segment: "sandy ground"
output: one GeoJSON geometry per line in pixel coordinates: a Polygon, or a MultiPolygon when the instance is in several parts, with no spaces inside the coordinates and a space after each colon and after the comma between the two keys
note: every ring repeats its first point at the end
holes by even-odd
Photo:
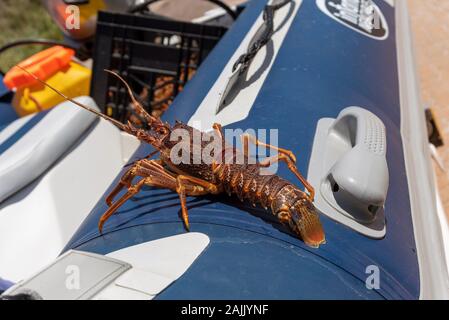
{"type": "Polygon", "coordinates": [[[449,0],[408,0],[415,44],[415,49],[418,71],[420,79],[422,101],[427,106],[431,107],[440,125],[440,129],[445,143],[443,147],[439,148],[438,152],[448,172],[444,172],[434,164],[438,179],[438,185],[445,210],[447,215],[449,212],[449,0]]]}

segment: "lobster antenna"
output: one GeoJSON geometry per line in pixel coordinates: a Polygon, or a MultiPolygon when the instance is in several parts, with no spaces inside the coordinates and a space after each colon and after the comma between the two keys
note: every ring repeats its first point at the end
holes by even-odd
{"type": "Polygon", "coordinates": [[[71,102],[76,105],[112,123],[119,128],[125,131],[127,127],[125,125],[118,121],[104,114],[99,112],[68,97],[64,94],[49,84],[39,78],[31,72],[19,65],[15,66],[24,71],[31,76],[36,80],[45,86],[49,88],[62,97],[66,100],[71,102]]]}
{"type": "Polygon", "coordinates": [[[137,100],[134,95],[134,94],[129,85],[119,74],[113,71],[106,69],[104,69],[104,71],[109,73],[118,78],[126,87],[129,95],[135,108],[141,116],[143,116],[147,121],[152,122],[157,121],[157,119],[149,114],[137,100]]]}

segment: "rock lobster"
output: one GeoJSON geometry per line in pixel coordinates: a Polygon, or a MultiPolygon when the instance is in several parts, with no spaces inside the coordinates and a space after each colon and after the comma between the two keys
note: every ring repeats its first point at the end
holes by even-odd
{"type": "MultiPolygon", "coordinates": [[[[174,163],[171,158],[171,151],[178,142],[171,139],[171,133],[180,128],[189,134],[191,143],[193,134],[209,135],[178,121],[173,127],[148,113],[136,99],[130,87],[122,77],[113,71],[105,70],[120,79],[126,87],[131,98],[134,110],[148,125],[148,130],[137,127],[130,122],[124,124],[84,105],[66,96],[25,69],[18,66],[38,81],[81,108],[85,109],[110,122],[122,130],[153,146],[157,150],[148,156],[133,163],[122,176],[118,184],[106,198],[106,202],[109,207],[99,220],[98,228],[101,234],[105,222],[129,199],[138,193],[144,185],[160,188],[166,188],[178,193],[180,199],[182,216],[186,229],[190,229],[186,201],[186,196],[197,196],[227,192],[230,195],[235,195],[242,201],[247,201],[253,205],[259,205],[266,210],[270,209],[280,222],[286,225],[308,245],[316,248],[325,242],[325,235],[316,210],[313,204],[314,190],[297,169],[295,156],[291,151],[269,145],[259,141],[253,136],[246,134],[242,135],[244,163],[240,164],[222,160],[226,155],[235,160],[242,152],[225,144],[222,128],[219,124],[214,124],[213,133],[218,136],[225,147],[214,155],[214,160],[210,164],[203,161],[197,164],[187,163],[174,163]],[[260,170],[282,160],[305,187],[309,194],[300,190],[297,186],[275,174],[261,174],[260,170]],[[268,147],[277,151],[277,155],[254,164],[249,163],[248,146],[250,142],[256,145],[268,147]],[[127,191],[114,203],[114,198],[121,192],[124,187],[127,191]],[[159,159],[149,159],[157,153],[161,153],[159,159]],[[139,182],[133,183],[135,178],[140,178],[139,182]]],[[[201,139],[200,146],[200,153],[204,148],[206,139],[201,139]]]]}

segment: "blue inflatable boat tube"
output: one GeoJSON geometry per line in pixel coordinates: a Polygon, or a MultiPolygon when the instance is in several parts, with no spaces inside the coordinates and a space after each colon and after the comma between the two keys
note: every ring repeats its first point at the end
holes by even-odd
{"type": "MultiPolygon", "coordinates": [[[[362,234],[323,214],[321,218],[326,234],[327,243],[318,249],[310,249],[264,211],[224,196],[189,198],[188,203],[191,230],[208,235],[210,243],[203,253],[183,275],[155,298],[162,299],[410,299],[449,298],[448,271],[445,258],[443,236],[447,229],[441,222],[436,209],[435,190],[425,129],[424,114],[418,95],[406,1],[373,0],[380,17],[381,29],[375,33],[338,18],[345,12],[329,13],[331,2],[323,0],[296,0],[289,6],[284,31],[278,34],[265,50],[272,50],[271,57],[253,84],[239,94],[236,99],[242,99],[241,110],[231,113],[241,115],[238,119],[224,118],[226,129],[277,129],[279,144],[297,154],[299,171],[308,173],[317,124],[322,118],[336,118],[345,107],[358,106],[376,115],[385,124],[389,175],[389,186],[385,206],[386,231],[384,237],[375,239],[362,234]]],[[[125,204],[106,224],[103,235],[98,232],[98,220],[107,208],[104,198],[119,181],[119,175],[65,248],[104,254],[141,243],[186,232],[182,223],[178,196],[172,192],[147,188],[125,204]]],[[[247,48],[243,45],[258,20],[267,1],[255,0],[250,2],[164,116],[164,120],[173,123],[177,120],[190,123],[211,113],[215,117],[225,117],[226,108],[217,115],[217,101],[217,95],[221,79],[230,78],[225,73],[235,61],[235,53],[247,48]]],[[[294,177],[285,166],[280,166],[277,174],[294,181],[294,177]]],[[[153,150],[144,144],[133,157],[142,158],[153,150]]]]}

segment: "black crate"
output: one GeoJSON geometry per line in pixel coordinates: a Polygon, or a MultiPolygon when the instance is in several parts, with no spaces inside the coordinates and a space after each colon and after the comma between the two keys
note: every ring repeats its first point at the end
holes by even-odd
{"type": "Polygon", "coordinates": [[[106,12],[99,12],[94,50],[94,56],[93,73],[91,85],[91,95],[103,112],[121,121],[125,121],[131,115],[129,109],[130,98],[124,86],[114,77],[103,71],[105,69],[116,71],[127,80],[136,96],[146,110],[157,115],[165,110],[181,90],[226,31],[225,27],[188,23],[140,15],[122,14],[106,12]]]}

